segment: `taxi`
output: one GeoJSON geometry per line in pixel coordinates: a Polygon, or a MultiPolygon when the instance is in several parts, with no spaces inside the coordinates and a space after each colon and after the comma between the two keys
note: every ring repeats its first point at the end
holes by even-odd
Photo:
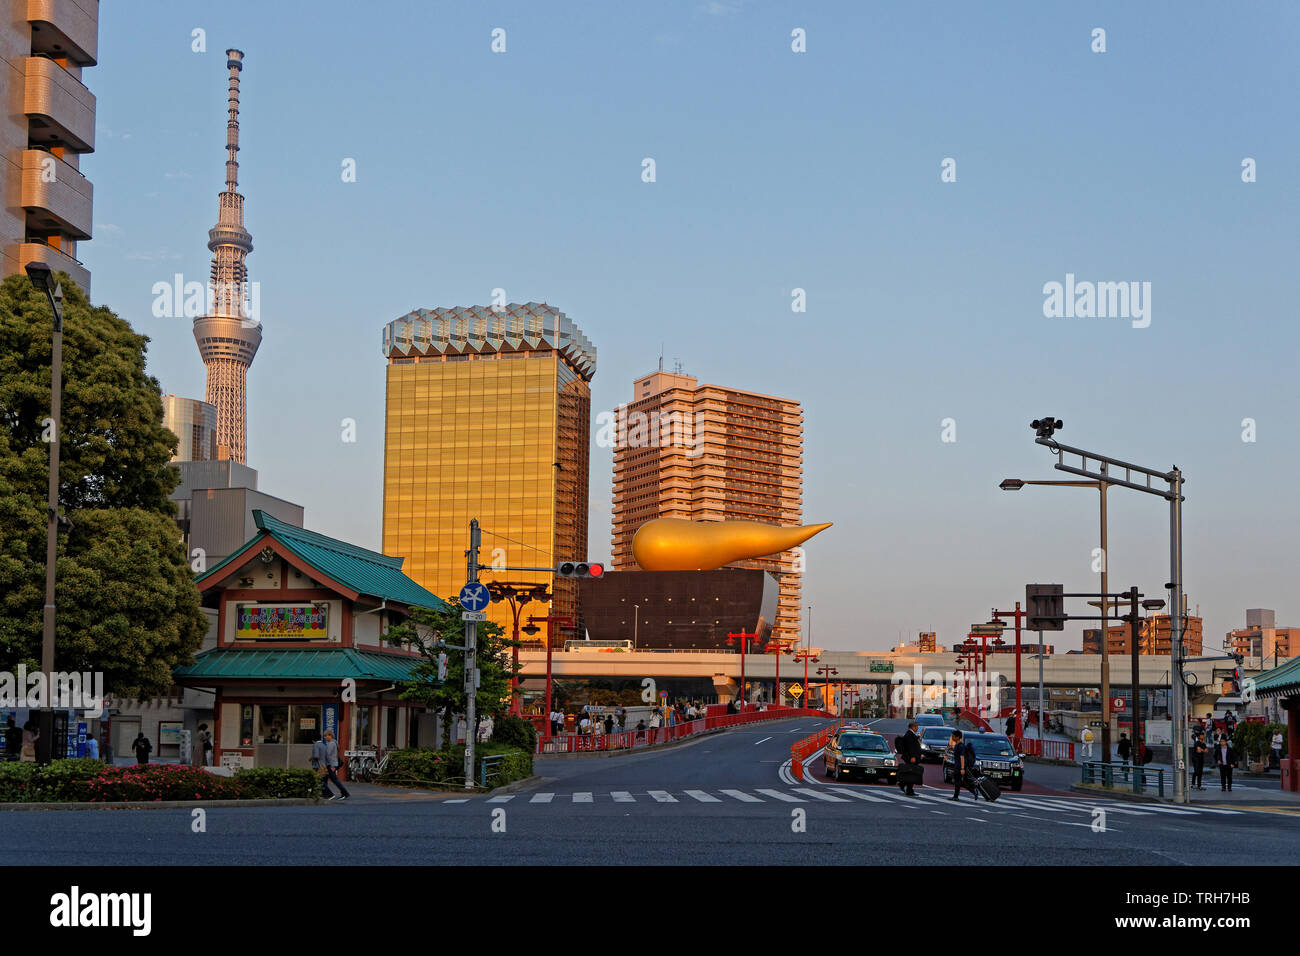
{"type": "Polygon", "coordinates": [[[827,776],[836,781],[853,776],[862,776],[869,780],[895,782],[897,772],[897,760],[884,737],[877,733],[850,727],[839,731],[826,745],[823,756],[827,776]]]}

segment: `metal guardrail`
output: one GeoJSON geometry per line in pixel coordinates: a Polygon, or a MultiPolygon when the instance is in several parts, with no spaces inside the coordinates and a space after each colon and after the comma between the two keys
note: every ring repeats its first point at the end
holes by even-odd
{"type": "Polygon", "coordinates": [[[625,730],[617,733],[567,734],[539,737],[536,754],[541,755],[631,749],[657,745],[693,736],[706,731],[764,721],[809,716],[830,716],[824,712],[807,708],[773,707],[763,711],[753,709],[740,713],[709,716],[686,722],[640,730],[625,730]]]}
{"type": "Polygon", "coordinates": [[[517,753],[523,753],[518,751],[501,754],[483,756],[480,760],[480,789],[489,790],[488,781],[492,778],[500,775],[499,766],[504,759],[517,753]]]}
{"type": "Polygon", "coordinates": [[[1094,761],[1085,761],[1081,764],[1082,774],[1081,783],[1086,784],[1099,785],[1111,789],[1130,789],[1137,794],[1141,794],[1152,788],[1162,799],[1166,793],[1166,774],[1171,772],[1164,769],[1149,769],[1132,764],[1094,761]],[[1116,788],[1116,781],[1121,778],[1126,786],[1116,788]]]}

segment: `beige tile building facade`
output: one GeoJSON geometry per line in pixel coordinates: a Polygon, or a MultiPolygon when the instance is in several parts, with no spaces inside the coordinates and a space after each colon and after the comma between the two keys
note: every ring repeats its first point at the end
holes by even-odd
{"type": "MultiPolygon", "coordinates": [[[[634,381],[634,400],[615,412],[612,521],[612,565],[615,570],[636,570],[631,541],[640,526],[653,518],[677,518],[696,521],[747,520],[785,526],[802,524],[802,408],[798,401],[713,385],[699,385],[696,377],[660,369],[634,381]]],[[[768,557],[737,563],[737,567],[761,568],[775,574],[780,586],[773,638],[796,643],[800,636],[802,552],[796,549],[768,557]]]]}
{"type": "Polygon", "coordinates": [[[39,260],[55,271],[64,271],[89,294],[90,274],[77,258],[78,243],[91,238],[93,187],[79,170],[79,157],[94,150],[96,100],[83,83],[82,70],[97,63],[99,0],[0,0],[4,20],[0,27],[0,68],[3,72],[4,115],[0,125],[0,152],[3,164],[3,207],[0,211],[0,258],[5,276],[23,272],[25,264],[39,260]]]}

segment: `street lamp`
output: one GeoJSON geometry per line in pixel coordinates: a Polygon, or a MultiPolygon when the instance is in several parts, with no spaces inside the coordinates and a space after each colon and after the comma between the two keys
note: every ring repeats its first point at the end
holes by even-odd
{"type": "Polygon", "coordinates": [[[539,630],[535,623],[543,620],[547,626],[546,646],[547,650],[546,685],[546,704],[548,736],[551,725],[551,716],[553,712],[552,695],[552,662],[553,640],[552,625],[556,623],[570,625],[574,622],[570,616],[548,614],[543,616],[531,615],[527,618],[528,624],[521,630],[531,636],[537,634],[539,630]]]}
{"type": "MultiPolygon", "coordinates": [[[[1108,593],[1108,567],[1109,555],[1108,544],[1107,493],[1110,482],[1098,480],[1024,480],[1009,478],[1002,481],[999,486],[1003,491],[1019,491],[1026,485],[1093,488],[1100,491],[1100,592],[1108,593]]],[[[1111,758],[1110,701],[1110,661],[1108,635],[1108,608],[1102,607],[1100,624],[1102,636],[1100,673],[1102,705],[1102,752],[1108,762],[1111,758]]],[[[1041,420],[1032,424],[1040,436],[1051,420],[1041,420]]],[[[1063,427],[1057,419],[1046,432],[1049,440],[1053,429],[1063,427]]]]}
{"type": "MultiPolygon", "coordinates": [[[[1088,478],[1100,484],[1104,509],[1105,488],[1114,484],[1163,498],[1169,503],[1170,580],[1165,585],[1169,592],[1171,643],[1171,725],[1176,729],[1173,735],[1174,803],[1188,803],[1185,720],[1186,690],[1182,668],[1184,631],[1182,541],[1183,473],[1176,465],[1166,472],[1058,443],[1052,435],[1064,425],[1060,420],[1048,417],[1030,422],[1036,433],[1035,441],[1057,456],[1056,470],[1088,478]],[[1079,459],[1079,466],[1064,463],[1066,454],[1079,459]],[[1165,484],[1164,490],[1153,484],[1153,480],[1165,484]]],[[[1103,722],[1104,739],[1109,737],[1109,723],[1103,722]]],[[[1106,574],[1105,553],[1103,544],[1102,574],[1106,574]]],[[[1102,704],[1108,714],[1109,701],[1106,697],[1102,704]]],[[[1108,678],[1107,667],[1103,661],[1103,677],[1108,678]]],[[[1107,594],[1107,587],[1103,582],[1102,593],[1107,594]]]]}
{"type": "Polygon", "coordinates": [[[739,692],[742,709],[745,702],[745,658],[747,641],[751,639],[756,648],[760,642],[758,633],[748,633],[743,631],[730,633],[725,643],[729,645],[734,645],[739,642],[741,657],[741,668],[739,692]]]}
{"type": "Polygon", "coordinates": [[[549,602],[552,596],[544,583],[494,582],[486,584],[493,602],[509,601],[513,619],[513,635],[510,713],[514,716],[521,716],[521,701],[518,687],[520,614],[524,606],[533,601],[549,602]]]}
{"type": "Polygon", "coordinates": [[[38,717],[37,762],[45,765],[52,760],[53,734],[53,702],[51,698],[54,666],[56,613],[55,590],[58,529],[61,525],[70,526],[66,519],[61,519],[58,512],[60,483],[59,478],[60,457],[63,295],[60,283],[54,280],[50,267],[42,262],[30,262],[24,267],[33,285],[45,292],[53,313],[53,329],[51,367],[51,420],[47,513],[47,541],[46,572],[41,663],[47,686],[47,697],[38,717]]]}

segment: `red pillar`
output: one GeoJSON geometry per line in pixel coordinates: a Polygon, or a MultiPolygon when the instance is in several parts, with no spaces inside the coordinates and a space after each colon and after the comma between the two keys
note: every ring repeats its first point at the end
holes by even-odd
{"type": "Polygon", "coordinates": [[[1300,792],[1300,696],[1282,699],[1281,705],[1287,714],[1288,738],[1288,757],[1281,761],[1281,789],[1292,792],[1300,792]]]}

